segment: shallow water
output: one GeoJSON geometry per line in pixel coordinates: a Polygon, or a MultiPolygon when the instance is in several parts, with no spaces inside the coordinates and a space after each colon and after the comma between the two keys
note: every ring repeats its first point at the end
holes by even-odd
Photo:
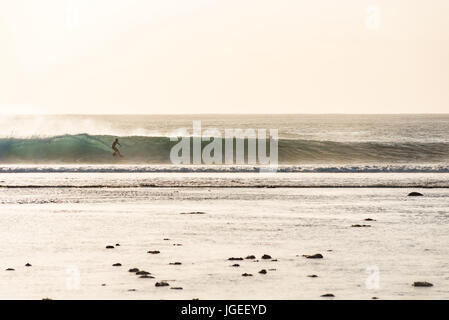
{"type": "Polygon", "coordinates": [[[442,183],[448,180],[447,174],[330,174],[305,173],[266,175],[255,174],[169,173],[145,174],[113,173],[28,173],[0,174],[0,238],[1,244],[0,298],[52,299],[192,299],[319,299],[323,293],[334,293],[337,299],[369,299],[374,296],[384,299],[449,299],[449,293],[449,231],[448,188],[421,189],[415,187],[423,183],[442,183]],[[156,279],[141,279],[127,271],[132,266],[152,272],[156,279]],[[230,257],[243,257],[255,254],[259,261],[237,261],[241,267],[230,267],[236,262],[226,261],[230,257]],[[327,183],[330,188],[284,188],[283,184],[323,185],[327,183]],[[183,291],[155,287],[155,281],[167,280],[171,287],[183,287],[183,291]],[[413,281],[429,281],[435,285],[430,288],[413,288],[413,281]],[[302,254],[322,253],[325,259],[315,260],[305,259],[302,254]],[[423,197],[406,197],[411,190],[424,193],[423,197]],[[278,183],[278,188],[258,188],[268,182],[278,183]],[[164,187],[138,187],[138,183],[153,183],[164,187]],[[351,228],[352,224],[370,224],[368,228],[351,228]],[[278,261],[260,259],[262,254],[268,254],[278,261]],[[201,215],[179,214],[192,211],[204,211],[201,215]],[[370,188],[349,188],[357,182],[370,188]],[[148,254],[147,250],[161,250],[159,255],[148,254]],[[379,182],[387,185],[381,189],[374,186],[379,182]],[[121,245],[113,249],[104,248],[117,243],[121,245]],[[269,270],[266,275],[258,274],[261,269],[269,270]],[[241,277],[244,272],[251,273],[253,277],[241,277]],[[178,266],[168,264],[175,261],[183,262],[178,266]],[[309,274],[317,274],[318,278],[308,278],[309,274]],[[118,261],[123,267],[112,267],[118,261]],[[344,184],[348,188],[334,188],[344,184]],[[12,267],[16,271],[2,271],[12,267]],[[367,217],[377,221],[366,222],[367,217]],[[33,267],[24,267],[28,261],[33,267]]]}

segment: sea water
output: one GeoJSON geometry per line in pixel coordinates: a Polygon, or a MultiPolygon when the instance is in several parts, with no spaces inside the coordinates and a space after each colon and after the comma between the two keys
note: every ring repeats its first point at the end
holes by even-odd
{"type": "Polygon", "coordinates": [[[11,117],[3,124],[0,148],[0,233],[1,246],[0,298],[104,299],[108,298],[129,299],[321,299],[322,294],[333,293],[337,299],[449,299],[449,249],[449,223],[448,116],[431,115],[423,116],[374,116],[289,116],[29,116],[11,117]],[[280,149],[280,167],[277,173],[259,173],[258,166],[190,165],[175,166],[153,154],[167,148],[159,139],[165,139],[172,129],[191,126],[191,120],[202,120],[203,127],[232,128],[278,128],[280,139],[287,141],[280,149]],[[109,143],[113,137],[120,137],[126,161],[112,159],[109,143]],[[127,270],[135,267],[151,272],[155,279],[140,278],[127,270]],[[142,149],[146,157],[126,159],[127,151],[142,149]],[[416,281],[428,281],[435,285],[430,288],[416,288],[411,285],[416,281]],[[229,257],[244,257],[255,254],[256,260],[228,261],[229,257]],[[303,255],[321,253],[325,258],[316,260],[306,259],[303,255]],[[155,281],[169,281],[170,287],[155,287],[155,281]],[[423,197],[407,197],[410,191],[422,192],[423,197]],[[263,254],[269,254],[273,259],[261,259],[263,254]],[[148,254],[148,250],[159,250],[159,254],[148,254]],[[251,273],[253,277],[242,277],[242,273],[251,273]],[[152,146],[151,153],[142,146],[152,146]],[[264,268],[268,274],[258,274],[264,268]],[[351,227],[358,224],[370,227],[351,227]]]}

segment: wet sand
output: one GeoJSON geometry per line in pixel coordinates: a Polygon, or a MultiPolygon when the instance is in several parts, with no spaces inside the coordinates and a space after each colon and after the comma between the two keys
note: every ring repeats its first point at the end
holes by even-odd
{"type": "Polygon", "coordinates": [[[349,189],[323,188],[307,189],[279,188],[271,189],[249,188],[144,188],[39,189],[28,188],[12,190],[1,189],[0,224],[1,244],[0,298],[5,299],[231,299],[373,299],[449,299],[449,248],[447,189],[367,188],[349,189]],[[433,283],[432,287],[413,287],[415,280],[433,283]],[[411,191],[422,191],[426,196],[413,198],[406,196],[411,191]],[[309,259],[302,255],[322,254],[323,258],[309,259]],[[147,271],[148,275],[128,271],[132,268],[147,271]],[[336,298],[320,297],[331,292],[336,298]],[[155,286],[164,281],[169,285],[155,286]],[[255,259],[244,259],[253,254],[255,259]],[[263,260],[262,255],[272,256],[263,260]],[[244,260],[228,260],[232,257],[244,260]]]}

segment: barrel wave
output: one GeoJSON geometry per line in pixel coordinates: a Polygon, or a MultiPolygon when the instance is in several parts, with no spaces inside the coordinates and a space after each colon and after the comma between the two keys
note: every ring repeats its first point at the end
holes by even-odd
{"type": "MultiPolygon", "coordinates": [[[[120,150],[124,158],[113,157],[111,146],[116,136],[79,134],[40,138],[0,138],[0,163],[5,164],[147,164],[170,164],[170,150],[178,141],[170,141],[170,137],[127,136],[119,137],[121,146],[120,150]]],[[[449,143],[399,142],[344,142],[309,140],[280,139],[278,144],[279,164],[316,164],[361,163],[365,164],[374,163],[447,163],[449,159],[449,143]]],[[[203,142],[204,147],[208,142],[203,142]]]]}

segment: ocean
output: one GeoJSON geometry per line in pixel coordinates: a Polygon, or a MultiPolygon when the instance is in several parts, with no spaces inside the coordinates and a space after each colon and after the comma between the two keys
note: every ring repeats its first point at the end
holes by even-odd
{"type": "Polygon", "coordinates": [[[208,115],[146,116],[142,115],[92,116],[64,116],[2,116],[0,130],[0,235],[1,247],[0,297],[30,299],[322,299],[321,294],[332,293],[339,299],[449,299],[449,204],[449,115],[208,115]],[[203,129],[278,129],[279,165],[276,172],[264,172],[260,164],[171,164],[169,155],[174,143],[169,136],[180,127],[192,131],[192,122],[200,120],[203,129]],[[111,146],[114,138],[119,138],[123,158],[113,157],[111,146]],[[127,270],[137,268],[150,272],[152,277],[142,278],[127,270]],[[411,285],[416,281],[429,281],[434,287],[420,289],[411,285]],[[308,259],[302,255],[323,254],[323,259],[308,259]],[[169,287],[155,287],[157,281],[168,281],[169,287]],[[423,193],[421,197],[408,197],[411,191],[423,193]],[[244,258],[238,261],[227,260],[233,257],[244,258]],[[271,259],[261,259],[266,253],[271,259]],[[244,259],[253,254],[256,259],[244,259]]]}
{"type": "MultiPolygon", "coordinates": [[[[48,164],[55,165],[94,165],[119,166],[116,170],[125,171],[128,164],[130,172],[137,169],[131,165],[140,165],[140,171],[166,170],[173,171],[179,170],[236,171],[253,171],[258,169],[236,166],[215,166],[200,169],[192,166],[180,168],[156,167],[152,165],[171,165],[170,150],[177,143],[169,139],[178,130],[184,128],[192,135],[192,121],[201,121],[202,130],[214,128],[223,133],[227,129],[276,129],[278,133],[278,161],[282,171],[291,172],[336,172],[449,172],[449,115],[205,115],[147,116],[137,115],[129,116],[117,115],[113,116],[4,116],[0,122],[0,170],[5,170],[8,165],[48,164]],[[112,157],[111,145],[115,138],[119,138],[123,158],[112,157]]],[[[68,170],[76,171],[73,166],[68,170]]]]}

